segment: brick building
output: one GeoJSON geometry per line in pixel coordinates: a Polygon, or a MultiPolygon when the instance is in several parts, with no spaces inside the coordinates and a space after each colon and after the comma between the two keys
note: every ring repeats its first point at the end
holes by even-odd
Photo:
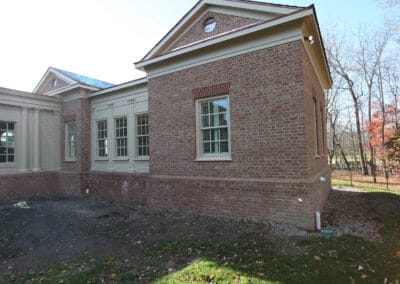
{"type": "Polygon", "coordinates": [[[200,0],[135,67],[147,72],[145,78],[115,85],[55,68],[49,68],[32,94],[0,88],[0,198],[12,198],[35,195],[56,194],[80,195],[87,192],[106,198],[154,208],[167,208],[211,215],[220,215],[250,219],[261,222],[267,220],[289,223],[309,229],[315,229],[315,211],[321,211],[330,191],[330,171],[326,156],[325,108],[324,89],[330,88],[331,81],[314,7],[297,7],[242,0],[200,0]]]}

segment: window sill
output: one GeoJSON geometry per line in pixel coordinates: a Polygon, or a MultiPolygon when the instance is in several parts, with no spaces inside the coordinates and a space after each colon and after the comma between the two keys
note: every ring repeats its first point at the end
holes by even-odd
{"type": "Polygon", "coordinates": [[[64,162],[76,162],[76,159],[65,159],[64,162]]]}
{"type": "Polygon", "coordinates": [[[138,161],[149,161],[149,157],[148,156],[146,157],[136,157],[135,160],[138,161]]]}
{"type": "Polygon", "coordinates": [[[129,161],[129,158],[127,157],[120,157],[116,158],[113,158],[113,161],[129,161]]]}
{"type": "Polygon", "coordinates": [[[318,159],[322,157],[320,155],[316,155],[315,158],[318,159]]]}
{"type": "Polygon", "coordinates": [[[96,161],[107,161],[110,159],[107,157],[103,157],[105,158],[100,157],[96,157],[95,160],[96,161]]]}
{"type": "Polygon", "coordinates": [[[205,157],[200,157],[194,160],[196,162],[212,162],[212,161],[216,162],[221,161],[221,162],[228,161],[232,161],[232,158],[229,156],[211,156],[207,157],[207,156],[205,157]]]}

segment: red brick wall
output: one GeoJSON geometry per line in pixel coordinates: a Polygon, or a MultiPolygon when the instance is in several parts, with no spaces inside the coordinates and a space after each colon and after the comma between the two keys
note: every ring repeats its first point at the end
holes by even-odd
{"type": "Polygon", "coordinates": [[[325,106],[325,95],[322,87],[319,82],[317,75],[304,48],[302,51],[304,74],[304,90],[306,122],[307,144],[307,151],[308,177],[314,177],[315,180],[312,187],[315,193],[314,196],[313,206],[315,211],[322,211],[324,205],[327,199],[331,189],[331,171],[328,164],[327,153],[326,129],[325,106]],[[318,129],[319,149],[319,156],[316,155],[316,148],[317,142],[315,138],[315,130],[314,103],[313,98],[316,98],[318,109],[318,121],[319,125],[318,129]],[[324,183],[319,181],[319,177],[323,177],[327,180],[324,183]],[[323,115],[321,116],[320,110],[322,107],[323,115]],[[324,134],[325,139],[321,138],[324,134]]]}
{"type": "Polygon", "coordinates": [[[85,183],[90,191],[90,195],[92,195],[107,199],[115,200],[116,201],[129,203],[135,205],[146,205],[146,199],[145,192],[148,175],[121,173],[97,172],[93,172],[85,176],[85,183]]]}
{"type": "Polygon", "coordinates": [[[245,26],[254,23],[261,21],[255,19],[235,16],[211,12],[207,13],[182,36],[169,50],[172,50],[197,41],[212,37],[217,35],[231,30],[237,28],[245,26]],[[217,24],[213,32],[206,33],[204,31],[204,24],[206,20],[211,17],[212,17],[216,20],[217,24]]]}
{"type": "Polygon", "coordinates": [[[307,164],[306,149],[302,55],[302,45],[299,41],[210,63],[158,77],[149,79],[149,111],[150,133],[150,167],[152,175],[196,176],[246,178],[301,178],[307,175],[307,164]],[[192,93],[193,89],[215,85],[223,82],[230,82],[229,100],[230,104],[232,161],[226,162],[195,162],[196,151],[195,101],[192,93]]]}
{"type": "Polygon", "coordinates": [[[63,103],[61,119],[60,139],[61,145],[60,149],[61,153],[61,171],[84,172],[90,170],[90,121],[90,101],[87,99],[77,99],[63,103]],[[76,161],[65,161],[65,123],[76,122],[76,161]]]}
{"type": "Polygon", "coordinates": [[[0,200],[12,199],[21,198],[26,198],[36,196],[56,195],[60,194],[59,189],[59,176],[58,172],[45,172],[41,173],[13,174],[2,174],[0,178],[0,200]]]}

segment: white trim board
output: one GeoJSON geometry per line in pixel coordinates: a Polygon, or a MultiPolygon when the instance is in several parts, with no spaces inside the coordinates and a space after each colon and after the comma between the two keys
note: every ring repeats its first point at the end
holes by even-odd
{"type": "Polygon", "coordinates": [[[179,71],[204,64],[227,58],[232,57],[251,52],[299,40],[301,40],[302,36],[300,27],[292,27],[283,32],[272,34],[266,34],[264,37],[247,41],[236,45],[232,45],[228,48],[221,50],[216,50],[205,52],[193,58],[184,59],[179,61],[169,63],[160,67],[150,68],[147,73],[149,78],[153,78],[174,72],[179,71]]]}

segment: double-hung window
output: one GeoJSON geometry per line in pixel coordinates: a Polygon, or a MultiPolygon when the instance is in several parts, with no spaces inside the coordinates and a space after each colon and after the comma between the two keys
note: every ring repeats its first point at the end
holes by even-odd
{"type": "Polygon", "coordinates": [[[148,158],[149,154],[149,131],[148,114],[142,114],[136,116],[136,126],[137,148],[137,158],[148,158]]]}
{"type": "Polygon", "coordinates": [[[97,130],[96,128],[97,138],[97,157],[100,158],[107,158],[108,156],[108,141],[107,124],[107,120],[99,120],[96,122],[97,130]]]}
{"type": "Polygon", "coordinates": [[[65,160],[68,161],[75,161],[76,159],[76,124],[75,122],[65,123],[65,160]]]}
{"type": "Polygon", "coordinates": [[[197,136],[198,160],[230,160],[230,146],[229,105],[229,101],[227,96],[208,99],[197,100],[197,136]]]}
{"type": "Polygon", "coordinates": [[[14,148],[15,150],[15,142],[14,138],[15,128],[15,122],[0,121],[0,163],[13,163],[15,159],[14,154],[15,156],[14,148]]]}
{"type": "Polygon", "coordinates": [[[128,138],[127,117],[120,117],[115,119],[115,157],[118,158],[126,158],[128,155],[128,138]]]}

